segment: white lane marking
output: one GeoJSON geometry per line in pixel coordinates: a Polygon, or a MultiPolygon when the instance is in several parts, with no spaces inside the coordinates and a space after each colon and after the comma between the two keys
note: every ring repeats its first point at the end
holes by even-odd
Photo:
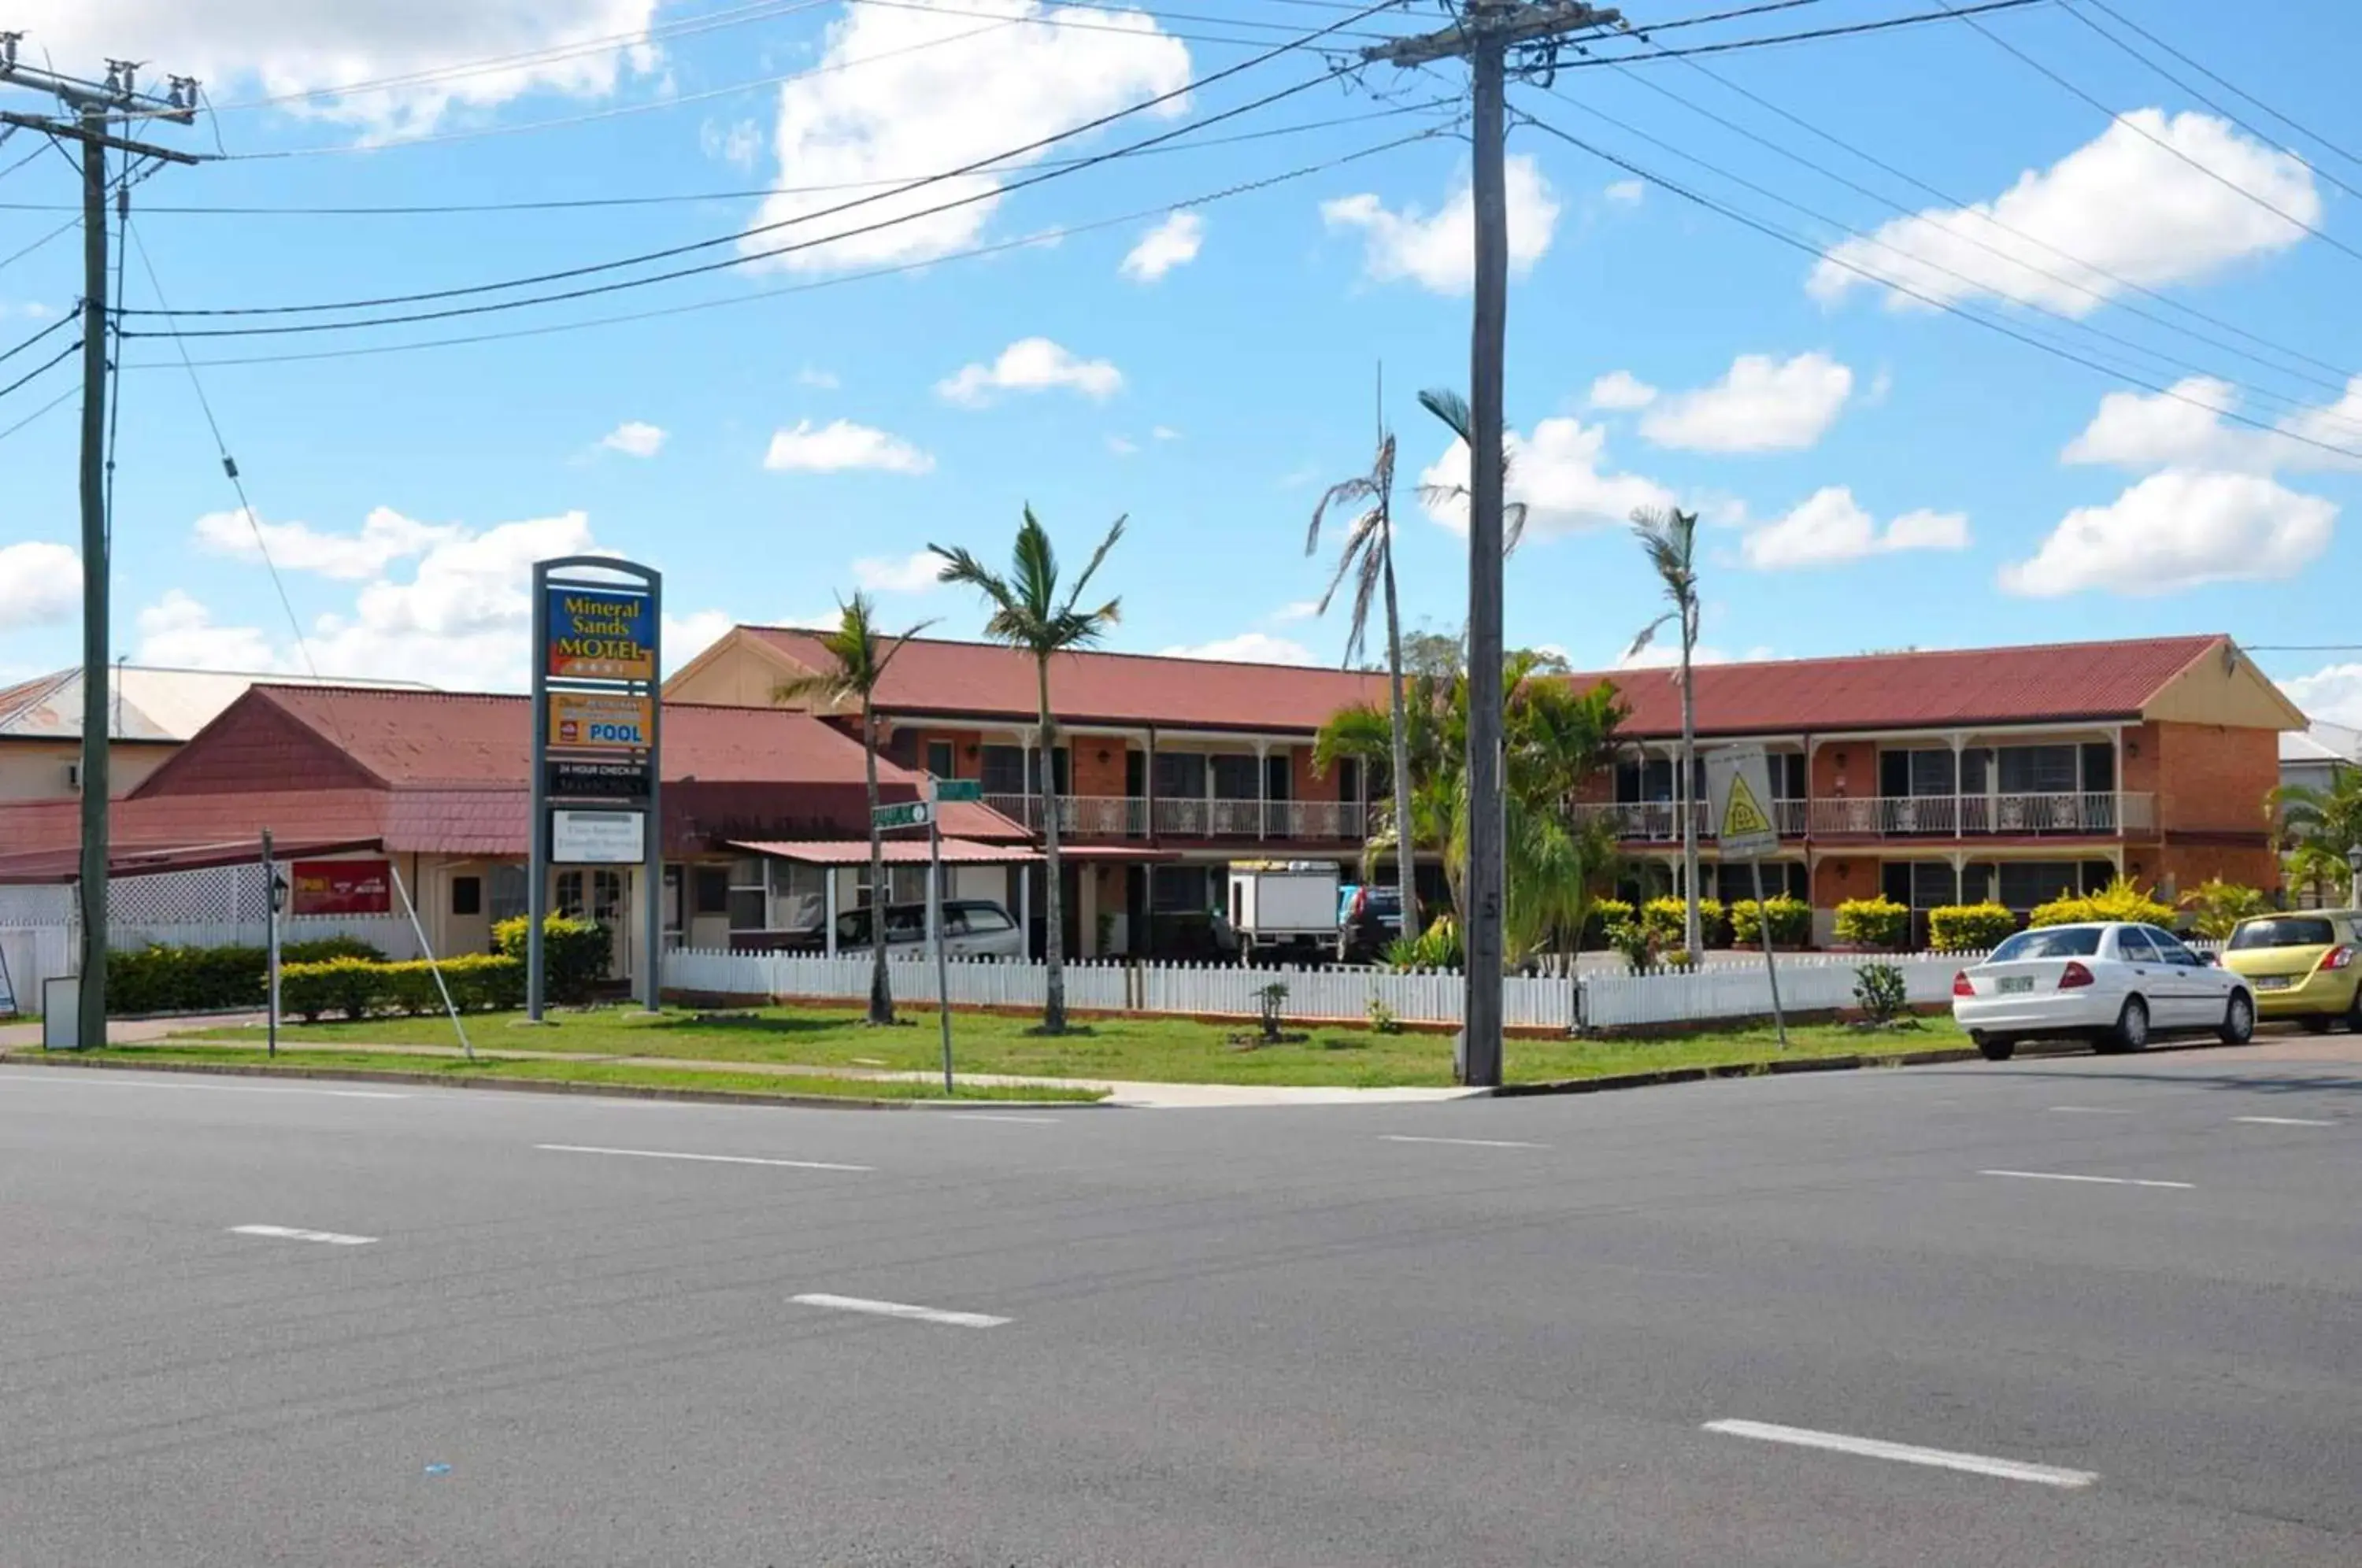
{"type": "Polygon", "coordinates": [[[859,1165],[790,1159],[548,1143],[535,1144],[536,1150],[629,1157],[845,1172],[869,1172],[875,1167],[859,1165]]]}
{"type": "Polygon", "coordinates": [[[1962,1452],[1932,1449],[1842,1434],[1749,1420],[1725,1419],[1704,1423],[1705,1430],[1753,1440],[1783,1443],[2068,1488],[2086,1487],[2098,1478],[2097,1474],[1962,1452]]]}
{"type": "Polygon", "coordinates": [[[947,1119],[980,1121],[1050,1125],[1055,1125],[1059,1119],[1053,1117],[1042,1117],[990,1113],[941,1112],[937,1114],[947,1119]]]}
{"type": "Polygon", "coordinates": [[[1381,1135],[1382,1141],[1409,1143],[1503,1148],[1540,1149],[1549,1145],[1536,1143],[1499,1140],[1394,1134],[1381,1135]]]}
{"type": "Polygon", "coordinates": [[[253,1224],[232,1227],[231,1233],[260,1237],[309,1242],[343,1246],[371,1244],[379,1239],[372,1237],[271,1225],[253,1224]]]}
{"type": "Polygon", "coordinates": [[[114,1078],[91,1076],[86,1082],[64,1077],[56,1077],[28,1074],[21,1077],[12,1076],[0,1082],[50,1087],[137,1088],[196,1092],[301,1095],[371,1099],[404,1099],[412,1097],[405,1092],[318,1088],[292,1087],[169,1082],[131,1077],[114,1078]]]}
{"type": "Polygon", "coordinates": [[[2155,1188],[2193,1189],[2194,1184],[2185,1182],[2060,1173],[2049,1173],[2003,1169],[1986,1169],[1978,1174],[1992,1176],[2103,1185],[2119,1185],[2155,1188]]]}
{"type": "Polygon", "coordinates": [[[2070,1105],[2058,1105],[2046,1108],[2049,1112],[2107,1115],[2125,1115],[2135,1114],[2131,1110],[2124,1108],[2108,1108],[2070,1105]]]}
{"type": "Polygon", "coordinates": [[[2240,1116],[2233,1119],[2235,1122],[2277,1126],[2333,1127],[2339,1125],[2335,1120],[2262,1116],[2240,1116]]]}
{"type": "Polygon", "coordinates": [[[939,1309],[915,1305],[819,1293],[795,1295],[791,1299],[798,1304],[944,1325],[983,1329],[1002,1325],[1010,1321],[1010,1318],[979,1313],[939,1309]]]}

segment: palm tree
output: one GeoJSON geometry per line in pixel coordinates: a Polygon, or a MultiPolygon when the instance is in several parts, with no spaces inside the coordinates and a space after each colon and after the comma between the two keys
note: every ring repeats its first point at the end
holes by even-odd
{"type": "Polygon", "coordinates": [[[1675,797],[1681,817],[1685,895],[1684,947],[1693,955],[1703,951],[1698,881],[1699,867],[1696,834],[1694,710],[1692,665],[1698,630],[1699,601],[1694,549],[1698,515],[1672,510],[1638,509],[1631,514],[1634,530],[1673,608],[1639,631],[1627,654],[1628,659],[1639,654],[1668,622],[1678,622],[1680,639],[1678,672],[1682,701],[1682,747],[1675,797]]]}
{"type": "MultiPolygon", "coordinates": [[[[1473,413],[1463,396],[1447,389],[1429,389],[1418,392],[1418,401],[1473,451],[1473,413]]],[[[1525,502],[1504,500],[1503,510],[1503,551],[1506,556],[1518,546],[1529,516],[1525,502]]],[[[1470,492],[1466,485],[1422,485],[1420,499],[1431,507],[1469,504],[1470,492]]],[[[1511,474],[1513,453],[1505,436],[1503,446],[1501,470],[1505,491],[1511,474]]]]}
{"type": "Polygon", "coordinates": [[[877,764],[879,739],[874,710],[876,689],[898,652],[932,622],[916,625],[895,637],[881,637],[876,626],[874,605],[866,595],[856,592],[850,601],[841,601],[839,626],[817,640],[833,665],[783,682],[773,690],[775,702],[839,707],[857,701],[866,767],[866,801],[869,811],[870,909],[873,962],[867,1021],[872,1025],[891,1025],[895,1021],[887,961],[887,890],[881,831],[876,820],[879,804],[877,764]]]}
{"type": "MultiPolygon", "coordinates": [[[[1040,750],[1049,791],[1054,795],[1055,721],[1051,701],[1049,673],[1052,655],[1094,644],[1120,617],[1120,602],[1113,598],[1094,609],[1077,608],[1089,582],[1124,531],[1125,518],[1119,517],[1062,599],[1058,565],[1050,538],[1028,504],[1015,542],[1011,571],[1005,577],[988,569],[966,549],[929,547],[944,558],[939,580],[976,587],[993,608],[984,629],[987,635],[1032,653],[1036,664],[1040,750]]],[[[1065,1030],[1059,814],[1054,799],[1044,815],[1046,991],[1043,1031],[1055,1035],[1065,1030]]]]}
{"type": "Polygon", "coordinates": [[[1306,555],[1317,553],[1322,523],[1330,506],[1366,503],[1350,524],[1334,575],[1315,613],[1322,615],[1350,574],[1356,581],[1342,663],[1349,668],[1361,661],[1374,598],[1383,591],[1391,712],[1388,756],[1395,811],[1397,882],[1403,940],[1416,939],[1419,930],[1409,824],[1411,789],[1398,608],[1392,555],[1391,502],[1396,455],[1396,439],[1380,420],[1377,449],[1370,472],[1331,485],[1316,506],[1307,536],[1306,555]]]}
{"type": "Polygon", "coordinates": [[[2330,789],[2288,785],[2271,790],[2267,805],[2279,814],[2290,847],[2288,865],[2290,879],[2313,888],[2317,897],[2324,887],[2344,886],[2350,876],[2346,854],[2356,844],[2362,844],[2362,769],[2340,769],[2330,789]]]}

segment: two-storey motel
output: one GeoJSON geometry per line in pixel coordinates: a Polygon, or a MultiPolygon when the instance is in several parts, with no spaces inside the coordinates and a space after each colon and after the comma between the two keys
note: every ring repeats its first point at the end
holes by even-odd
{"type": "MultiPolygon", "coordinates": [[[[1694,674],[1699,745],[1760,744],[1770,752],[1782,850],[1766,867],[1767,884],[1810,900],[1822,941],[1841,901],[1883,894],[1917,911],[1991,898],[2017,910],[2124,875],[2172,894],[2213,877],[2274,889],[2279,875],[2263,801],[2277,780],[2279,735],[2306,721],[2226,636],[2187,637],[1703,666],[1694,674]]],[[[1031,657],[992,645],[920,638],[896,657],[876,697],[889,759],[938,776],[982,781],[988,804],[1037,830],[1054,809],[1069,852],[1069,951],[1142,951],[1220,899],[1225,866],[1240,858],[1327,858],[1355,865],[1383,781],[1349,761],[1322,774],[1310,762],[1316,730],[1342,706],[1385,701],[1384,678],[1359,672],[1090,652],[1058,656],[1050,676],[1060,745],[1044,772],[1031,657]]],[[[1680,690],[1665,669],[1573,676],[1614,683],[1630,710],[1623,757],[1582,808],[1610,815],[1649,887],[1678,885],[1680,690]]],[[[813,633],[740,626],[673,677],[669,699],[760,705],[785,681],[828,663],[813,633]]],[[[1725,900],[1750,896],[1746,868],[1723,862],[1701,809],[1702,887],[1725,900]]]]}

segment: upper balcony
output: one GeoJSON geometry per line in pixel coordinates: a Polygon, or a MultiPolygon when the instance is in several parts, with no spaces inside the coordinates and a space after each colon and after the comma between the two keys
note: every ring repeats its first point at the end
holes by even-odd
{"type": "MultiPolygon", "coordinates": [[[[1155,838],[1359,844],[1365,837],[1368,809],[1358,802],[1183,798],[1152,800],[1133,796],[1064,796],[1055,800],[1062,839],[1148,838],[1152,821],[1155,838]]],[[[984,803],[1039,833],[1043,827],[1053,801],[1041,795],[988,794],[984,803]]]]}
{"type": "MultiPolygon", "coordinates": [[[[2112,838],[2155,830],[2154,796],[2147,792],[2099,791],[1779,800],[1772,802],[1772,818],[1783,838],[1851,841],[2064,836],[2112,838]]],[[[1673,845],[1681,840],[1680,808],[1671,801],[1585,804],[1579,812],[1613,817],[1625,842],[1673,845]]],[[[1717,834],[1709,811],[1702,802],[1695,809],[1699,841],[1711,843],[1717,834]]]]}

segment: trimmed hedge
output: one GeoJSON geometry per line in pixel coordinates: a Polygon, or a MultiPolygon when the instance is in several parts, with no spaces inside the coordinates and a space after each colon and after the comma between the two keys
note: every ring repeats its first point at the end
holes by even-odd
{"type": "Polygon", "coordinates": [[[2019,923],[2015,914],[2001,903],[1988,901],[1976,904],[1937,907],[1929,914],[1930,944],[1936,950],[1949,952],[1981,952],[1992,949],[2015,932],[2019,923]]]}
{"type": "Polygon", "coordinates": [[[2105,889],[2079,897],[2067,895],[2034,909],[2027,922],[2034,927],[2106,922],[2128,922],[2170,926],[2175,911],[2147,895],[2127,878],[2118,877],[2105,889]]]}
{"type": "MultiPolygon", "coordinates": [[[[1686,902],[1682,898],[1665,897],[1650,900],[1640,910],[1639,918],[1643,930],[1661,946],[1678,946],[1685,939],[1686,902]]],[[[1726,945],[1729,939],[1729,920],[1720,900],[1705,897],[1699,901],[1701,938],[1705,946],[1726,945]]]]}
{"type": "Polygon", "coordinates": [[[1777,895],[1764,900],[1760,910],[1753,899],[1733,902],[1729,911],[1735,941],[1750,945],[1760,945],[1767,914],[1773,945],[1794,948],[1803,946],[1811,937],[1811,908],[1805,901],[1790,895],[1777,895]]]}
{"type": "Polygon", "coordinates": [[[1908,938],[1911,912],[1905,905],[1882,897],[1840,901],[1835,914],[1835,934],[1839,943],[1857,946],[1893,950],[1903,946],[1908,938]]]}
{"type": "MultiPolygon", "coordinates": [[[[242,945],[209,947],[157,945],[110,953],[107,969],[107,1010],[111,1015],[220,1010],[262,1007],[266,1000],[268,954],[265,947],[242,945]]],[[[323,961],[341,957],[383,960],[383,953],[370,944],[348,935],[281,944],[282,971],[292,963],[323,961]]]]}
{"type": "MultiPolygon", "coordinates": [[[[590,921],[552,914],[544,918],[545,1000],[564,1005],[580,1005],[591,1002],[596,984],[607,976],[612,955],[611,936],[606,928],[590,921]]],[[[530,917],[517,916],[500,922],[492,930],[499,953],[524,966],[529,957],[530,917]]]]}
{"type": "MultiPolygon", "coordinates": [[[[312,1022],[332,1013],[352,1020],[389,1012],[414,1015],[440,1011],[444,1006],[432,966],[425,961],[378,962],[344,956],[321,963],[281,966],[282,1010],[312,1022]]],[[[453,1004],[463,1010],[496,1010],[522,1007],[524,998],[524,965],[504,955],[473,955],[441,960],[442,981],[450,989],[453,1004]]]]}

